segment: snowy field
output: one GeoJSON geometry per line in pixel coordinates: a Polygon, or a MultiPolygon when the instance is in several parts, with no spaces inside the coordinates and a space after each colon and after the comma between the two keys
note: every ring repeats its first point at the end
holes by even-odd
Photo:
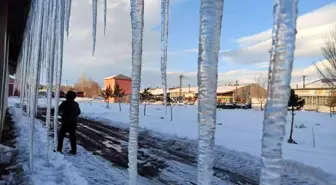
{"type": "MultiPolygon", "coordinates": [[[[295,127],[303,124],[307,128],[294,128],[294,139],[299,145],[288,144],[287,141],[289,133],[290,123],[288,121],[285,139],[283,143],[283,156],[286,163],[292,165],[303,164],[320,169],[336,177],[336,169],[335,171],[336,161],[336,129],[335,118],[330,118],[329,114],[323,113],[307,112],[299,111],[295,117],[295,127]],[[315,138],[315,149],[313,146],[313,135],[312,130],[314,130],[315,138]],[[295,160],[295,164],[290,162],[295,160]]],[[[221,109],[217,113],[216,144],[228,149],[248,154],[259,158],[261,154],[261,141],[263,112],[254,110],[225,110],[221,109]]],[[[197,106],[186,106],[176,105],[173,109],[173,121],[170,120],[170,107],[167,114],[163,105],[147,105],[147,115],[144,117],[143,105],[140,106],[140,127],[151,130],[168,137],[176,137],[192,139],[197,139],[198,132],[197,113],[197,106]]],[[[84,100],[77,100],[80,104],[82,111],[82,116],[97,120],[110,121],[115,123],[119,123],[120,127],[128,127],[129,104],[122,104],[122,110],[120,113],[118,104],[110,104],[110,109],[105,109],[106,103],[96,100],[91,101],[86,99],[84,100]]],[[[41,99],[39,102],[39,106],[45,106],[45,100],[41,99]]],[[[287,120],[290,121],[290,115],[287,120]]],[[[18,101],[13,99],[10,101],[18,101]]]]}
{"type": "MultiPolygon", "coordinates": [[[[298,111],[295,117],[295,127],[303,124],[307,128],[294,128],[293,138],[299,145],[289,144],[286,142],[289,136],[290,124],[290,115],[288,115],[288,121],[285,138],[283,144],[283,159],[295,161],[319,168],[336,176],[336,172],[335,168],[336,164],[336,117],[330,118],[328,113],[324,113],[308,112],[298,111]],[[313,128],[315,136],[315,149],[313,146],[313,128]]],[[[261,156],[261,140],[262,130],[263,112],[254,110],[224,110],[222,109],[217,111],[216,145],[218,145],[241,152],[245,152],[257,157],[261,156]]],[[[173,109],[173,121],[170,120],[170,107],[167,114],[163,105],[147,105],[147,113],[145,117],[143,111],[143,105],[140,106],[140,127],[155,131],[161,133],[177,136],[182,138],[197,139],[198,134],[197,111],[197,106],[182,106],[176,105],[173,109]]],[[[115,121],[123,124],[127,127],[129,117],[129,104],[122,104],[122,110],[120,113],[118,104],[111,104],[109,109],[105,109],[105,102],[93,101],[79,101],[82,112],[82,116],[98,119],[115,121]]]]}

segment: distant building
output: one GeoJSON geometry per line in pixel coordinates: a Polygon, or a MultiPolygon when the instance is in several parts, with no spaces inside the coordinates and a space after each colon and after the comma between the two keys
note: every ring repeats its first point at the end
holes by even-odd
{"type": "Polygon", "coordinates": [[[323,112],[329,112],[329,107],[326,106],[327,101],[329,97],[334,95],[335,89],[327,87],[310,87],[306,88],[298,88],[294,89],[295,93],[300,97],[304,99],[305,99],[305,105],[303,108],[307,110],[315,110],[323,112]]]}
{"type": "Polygon", "coordinates": [[[267,91],[266,89],[257,84],[247,84],[249,85],[239,86],[219,86],[217,89],[217,100],[218,102],[229,103],[234,103],[232,102],[241,103],[251,103],[253,107],[254,106],[259,106],[260,104],[264,104],[266,103],[267,91]]]}
{"type": "MultiPolygon", "coordinates": [[[[181,97],[182,96],[184,100],[197,98],[198,90],[198,88],[196,87],[183,87],[182,89],[182,93],[181,97]]],[[[174,88],[172,88],[168,90],[169,96],[170,98],[174,100],[178,100],[178,98],[180,95],[180,88],[178,87],[174,88]]]]}
{"type": "MultiPolygon", "coordinates": [[[[243,86],[217,86],[217,102],[226,103],[231,103],[235,102],[244,103],[251,103],[255,106],[260,106],[260,103],[265,104],[267,94],[267,90],[257,84],[251,84],[243,86]]],[[[196,100],[198,96],[198,87],[184,87],[180,90],[179,86],[174,88],[170,88],[167,92],[168,96],[169,97],[174,100],[177,100],[180,95],[180,91],[182,90],[182,96],[184,100],[196,100]]],[[[162,96],[163,92],[162,88],[158,88],[156,89],[150,89],[151,93],[155,96],[162,96]]]]}
{"type": "MultiPolygon", "coordinates": [[[[114,91],[115,84],[119,84],[120,88],[124,90],[125,91],[125,95],[121,101],[122,102],[130,103],[131,90],[131,86],[132,80],[131,78],[121,74],[119,74],[117,75],[104,78],[104,89],[105,89],[110,85],[113,91],[114,91]]],[[[120,101],[114,98],[110,98],[110,102],[115,102],[120,101]]]]}

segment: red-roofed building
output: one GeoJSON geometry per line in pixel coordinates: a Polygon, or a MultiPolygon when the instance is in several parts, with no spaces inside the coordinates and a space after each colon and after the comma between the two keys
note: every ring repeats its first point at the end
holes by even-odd
{"type": "MultiPolygon", "coordinates": [[[[122,102],[128,103],[130,102],[131,88],[132,79],[131,78],[121,74],[119,74],[117,75],[104,78],[104,89],[105,89],[110,85],[113,91],[114,91],[115,84],[119,84],[120,88],[124,90],[125,91],[125,95],[121,101],[122,102]]],[[[110,102],[119,102],[120,100],[114,98],[110,98],[110,102]]]]}

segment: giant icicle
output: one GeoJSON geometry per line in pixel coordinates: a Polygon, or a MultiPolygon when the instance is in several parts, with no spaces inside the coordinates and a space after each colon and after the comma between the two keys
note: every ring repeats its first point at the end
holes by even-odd
{"type": "Polygon", "coordinates": [[[167,64],[167,58],[168,38],[168,30],[169,10],[169,0],[161,0],[161,75],[163,91],[163,97],[164,105],[167,106],[167,76],[166,72],[167,64]]]}
{"type": "Polygon", "coordinates": [[[96,54],[95,53],[96,41],[96,37],[97,21],[97,1],[99,0],[92,0],[92,19],[93,17],[92,21],[93,27],[92,33],[93,47],[92,55],[96,54]]]}
{"type": "Polygon", "coordinates": [[[53,84],[54,70],[54,61],[55,61],[53,56],[55,55],[55,42],[56,44],[55,37],[55,32],[56,12],[56,8],[57,4],[56,0],[51,0],[52,5],[51,8],[51,17],[49,17],[50,24],[48,28],[49,37],[48,48],[48,54],[46,59],[48,63],[47,74],[47,111],[46,115],[47,139],[47,158],[48,156],[50,141],[49,137],[50,125],[51,115],[52,95],[53,84]]]}
{"type": "Polygon", "coordinates": [[[271,75],[268,95],[263,125],[262,150],[262,157],[263,167],[261,172],[260,181],[261,185],[281,185],[281,175],[282,167],[281,163],[282,157],[282,143],[285,132],[286,119],[288,108],[288,103],[290,92],[290,87],[291,75],[293,63],[295,46],[296,30],[297,8],[298,0],[275,0],[274,7],[274,17],[273,40],[271,68],[271,75]]]}
{"type": "Polygon", "coordinates": [[[32,2],[33,4],[33,13],[32,15],[34,20],[31,25],[33,29],[30,30],[33,31],[33,43],[32,47],[34,47],[31,57],[32,57],[31,74],[30,73],[31,78],[30,89],[30,100],[31,98],[30,104],[27,104],[27,108],[29,106],[30,113],[29,146],[29,160],[30,170],[33,171],[33,155],[34,151],[33,149],[34,143],[33,145],[34,138],[35,116],[37,104],[37,99],[39,82],[39,78],[41,66],[41,53],[40,55],[41,49],[42,36],[43,20],[43,1],[41,0],[36,0],[32,2]]]}
{"type": "Polygon", "coordinates": [[[199,128],[198,149],[199,147],[198,156],[198,185],[210,185],[212,181],[213,170],[212,172],[214,155],[213,151],[216,125],[216,97],[217,85],[218,63],[219,48],[221,31],[221,26],[223,10],[223,0],[201,0],[200,15],[200,34],[199,41],[198,68],[199,92],[198,90],[199,100],[199,128]]]}
{"type": "Polygon", "coordinates": [[[71,12],[72,0],[66,0],[66,4],[65,8],[66,6],[65,17],[65,28],[67,36],[68,39],[69,32],[69,28],[70,20],[71,12]]]}
{"type": "Polygon", "coordinates": [[[58,2],[57,17],[57,46],[55,56],[57,61],[55,66],[56,76],[55,75],[56,81],[55,105],[54,110],[54,142],[55,150],[57,150],[57,138],[58,118],[59,108],[58,103],[59,105],[59,100],[61,81],[62,74],[63,56],[63,52],[64,32],[64,22],[65,2],[63,1],[56,1],[58,2]]]}
{"type": "Polygon", "coordinates": [[[137,170],[138,136],[139,110],[140,85],[141,81],[142,54],[143,33],[144,17],[144,0],[130,0],[131,9],[132,39],[132,88],[130,110],[130,124],[129,135],[128,154],[129,164],[128,162],[129,169],[128,167],[129,175],[129,185],[135,185],[137,181],[137,170]]]}
{"type": "Polygon", "coordinates": [[[104,35],[106,35],[106,29],[107,15],[107,0],[104,0],[104,35]]]}
{"type": "Polygon", "coordinates": [[[21,63],[23,63],[23,73],[21,86],[20,93],[20,102],[22,110],[22,114],[23,113],[24,107],[24,102],[26,98],[26,104],[27,104],[25,113],[26,111],[27,115],[29,111],[28,104],[28,99],[29,101],[28,94],[28,69],[30,65],[31,48],[32,48],[31,44],[31,40],[32,38],[31,33],[33,17],[31,12],[30,12],[27,20],[25,33],[24,34],[23,48],[21,49],[21,53],[23,53],[21,60],[21,63]]]}

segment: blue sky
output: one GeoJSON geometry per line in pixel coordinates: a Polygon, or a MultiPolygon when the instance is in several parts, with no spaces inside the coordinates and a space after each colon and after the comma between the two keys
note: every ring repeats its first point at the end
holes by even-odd
{"type": "MultiPolygon", "coordinates": [[[[128,0],[108,0],[107,29],[107,36],[103,35],[103,7],[101,3],[98,7],[98,19],[96,51],[95,57],[91,56],[92,50],[92,28],[91,1],[73,0],[72,14],[70,20],[70,31],[69,40],[65,42],[63,80],[74,84],[83,73],[103,85],[104,77],[120,74],[131,76],[131,27],[128,0]]],[[[267,64],[269,56],[267,51],[270,47],[271,29],[273,22],[273,0],[225,0],[222,26],[221,43],[221,49],[219,61],[219,84],[224,84],[237,80],[241,83],[254,83],[256,76],[262,75],[266,77],[267,71],[267,64]]],[[[198,36],[199,32],[199,16],[200,0],[171,0],[169,20],[168,63],[168,86],[178,86],[178,76],[182,74],[188,77],[183,85],[196,85],[198,36]]],[[[314,80],[318,77],[311,64],[323,59],[320,52],[320,48],[323,44],[325,38],[336,21],[336,5],[335,0],[300,0],[299,6],[298,31],[296,45],[294,69],[292,75],[293,83],[299,83],[302,75],[307,75],[307,81],[314,80]]],[[[142,88],[150,86],[160,86],[161,82],[160,75],[160,0],[145,0],[143,60],[142,88]]]]}
{"type": "MultiPolygon", "coordinates": [[[[248,1],[230,0],[225,0],[223,20],[222,23],[221,50],[226,50],[238,48],[239,46],[235,40],[243,36],[247,36],[256,34],[270,28],[273,23],[272,11],[273,1],[267,0],[248,1]]],[[[169,51],[177,51],[185,49],[194,48],[198,45],[199,14],[200,2],[199,0],[191,0],[187,1],[182,1],[182,3],[176,4],[171,7],[171,13],[169,25],[169,51]]],[[[189,53],[177,56],[170,56],[169,61],[169,67],[185,71],[195,71],[196,67],[190,67],[189,61],[197,62],[197,53],[189,53]]],[[[301,0],[299,3],[299,15],[305,14],[328,4],[332,1],[329,0],[301,0]]],[[[239,68],[243,68],[254,69],[249,65],[242,65],[231,63],[228,66],[221,61],[219,67],[219,71],[224,71],[233,70],[239,68]]],[[[296,66],[305,67],[311,65],[311,63],[303,62],[296,66]]]]}

